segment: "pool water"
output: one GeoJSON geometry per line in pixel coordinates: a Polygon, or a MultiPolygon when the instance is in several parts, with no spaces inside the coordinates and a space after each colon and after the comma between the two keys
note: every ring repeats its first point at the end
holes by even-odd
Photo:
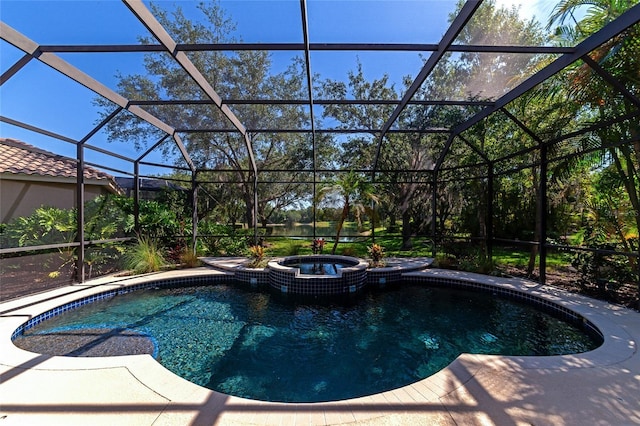
{"type": "Polygon", "coordinates": [[[601,342],[571,325],[529,306],[482,293],[405,284],[398,288],[366,293],[343,303],[302,301],[279,295],[228,284],[174,289],[152,289],[133,292],[84,306],[53,318],[26,331],[18,340],[82,328],[96,329],[113,328],[126,329],[152,338],[156,345],[155,357],[165,367],[192,382],[227,394],[266,401],[305,402],[331,401],[373,394],[409,384],[432,375],[449,364],[461,353],[517,355],[555,355],[584,352],[596,348],[601,342]]]}
{"type": "Polygon", "coordinates": [[[288,263],[283,265],[292,268],[297,268],[300,270],[300,274],[311,275],[330,275],[334,276],[338,275],[338,271],[345,267],[354,266],[346,264],[334,262],[326,263],[328,262],[299,262],[295,263],[288,263]]]}

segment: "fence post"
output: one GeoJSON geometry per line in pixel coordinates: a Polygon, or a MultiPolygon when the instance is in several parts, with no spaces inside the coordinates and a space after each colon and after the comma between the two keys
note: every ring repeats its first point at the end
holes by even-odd
{"type": "Polygon", "coordinates": [[[79,244],[76,250],[77,255],[76,266],[76,280],[81,283],[84,283],[85,279],[85,267],[84,262],[85,258],[84,225],[85,220],[84,201],[84,145],[81,143],[77,143],[76,146],[77,155],[76,172],[77,176],[76,183],[76,226],[77,230],[76,235],[76,240],[79,244]]]}
{"type": "Polygon", "coordinates": [[[548,160],[547,155],[547,145],[542,144],[540,148],[541,161],[540,172],[540,188],[539,192],[540,202],[539,212],[540,216],[539,255],[539,281],[543,286],[546,282],[546,263],[547,247],[546,243],[547,235],[547,210],[548,206],[547,195],[547,186],[548,182],[547,175],[547,164],[548,160]]]}
{"type": "Polygon", "coordinates": [[[487,207],[486,230],[487,235],[485,236],[486,240],[486,244],[487,254],[490,264],[493,265],[493,239],[494,235],[493,228],[493,216],[494,180],[494,169],[493,164],[491,161],[488,165],[488,174],[487,197],[487,207]]]}
{"type": "Polygon", "coordinates": [[[197,244],[198,222],[198,190],[199,186],[197,180],[197,172],[192,172],[192,248],[194,256],[197,252],[197,244]]]}
{"type": "Polygon", "coordinates": [[[134,164],[133,190],[133,204],[134,224],[135,234],[140,235],[141,228],[140,219],[140,211],[139,207],[140,197],[140,189],[139,166],[139,161],[135,161],[134,164]]]}
{"type": "Polygon", "coordinates": [[[436,234],[437,230],[436,224],[437,218],[436,210],[437,206],[437,171],[434,171],[432,174],[433,181],[432,179],[432,215],[431,232],[433,241],[432,248],[432,257],[435,258],[437,254],[437,247],[436,249],[437,242],[437,238],[436,234]]]}

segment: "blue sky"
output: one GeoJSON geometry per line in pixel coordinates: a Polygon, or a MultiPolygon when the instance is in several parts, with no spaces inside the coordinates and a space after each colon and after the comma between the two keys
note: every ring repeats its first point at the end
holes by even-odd
{"type": "MultiPolygon", "coordinates": [[[[455,8],[455,0],[392,0],[380,1],[358,0],[308,0],[309,34],[311,42],[350,42],[437,43],[448,26],[447,17],[455,8]]],[[[147,35],[146,30],[119,0],[54,0],[48,1],[0,0],[0,14],[1,20],[39,44],[96,44],[137,43],[138,36],[147,35]]],[[[92,104],[95,94],[37,61],[32,61],[0,88],[0,111],[2,115],[79,140],[93,128],[98,118],[97,110],[92,104]]],[[[246,42],[302,42],[299,0],[229,0],[220,2],[237,25],[237,37],[246,42]]],[[[135,53],[115,54],[85,54],[76,53],[58,55],[112,89],[116,89],[116,73],[129,74],[144,72],[143,55],[135,53]]],[[[357,57],[363,65],[365,76],[372,79],[388,74],[398,87],[403,75],[417,75],[422,65],[422,58],[416,53],[359,52],[357,57]]],[[[311,52],[311,70],[324,78],[346,80],[348,71],[356,68],[356,52],[311,52]]],[[[16,138],[63,155],[75,156],[75,146],[0,122],[0,136],[16,138]]],[[[555,0],[497,0],[497,4],[508,7],[520,5],[521,14],[529,19],[535,14],[545,22],[555,0]]],[[[130,145],[107,143],[104,134],[98,133],[88,143],[135,158],[139,155],[130,145]]],[[[22,56],[22,52],[2,40],[0,46],[0,66],[3,73],[22,56]]],[[[178,4],[190,18],[199,19],[195,1],[159,1],[159,5],[169,11],[178,4]]],[[[129,171],[130,165],[89,151],[87,161],[106,164],[129,171]]],[[[274,72],[279,72],[290,63],[291,56],[300,52],[273,52],[274,72]]],[[[162,162],[157,155],[149,161],[162,162]]]]}

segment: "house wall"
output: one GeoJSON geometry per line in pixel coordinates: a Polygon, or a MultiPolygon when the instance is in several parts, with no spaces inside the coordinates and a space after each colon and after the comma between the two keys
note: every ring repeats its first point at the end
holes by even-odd
{"type": "MultiPolygon", "coordinates": [[[[76,204],[76,187],[74,183],[52,182],[41,182],[33,180],[14,180],[1,176],[0,181],[0,218],[3,224],[17,217],[30,215],[35,209],[43,205],[65,209],[73,208],[76,204]]],[[[99,185],[85,184],[85,200],[91,200],[99,195],[109,193],[107,186],[99,185]]]]}

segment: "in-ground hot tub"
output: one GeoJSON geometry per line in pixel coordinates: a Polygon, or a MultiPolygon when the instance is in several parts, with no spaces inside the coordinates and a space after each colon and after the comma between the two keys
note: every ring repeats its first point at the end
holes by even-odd
{"type": "Polygon", "coordinates": [[[346,256],[330,255],[309,255],[307,256],[292,256],[268,262],[269,283],[271,287],[285,293],[307,295],[328,295],[356,293],[366,285],[366,271],[369,263],[361,259],[346,256]]]}

